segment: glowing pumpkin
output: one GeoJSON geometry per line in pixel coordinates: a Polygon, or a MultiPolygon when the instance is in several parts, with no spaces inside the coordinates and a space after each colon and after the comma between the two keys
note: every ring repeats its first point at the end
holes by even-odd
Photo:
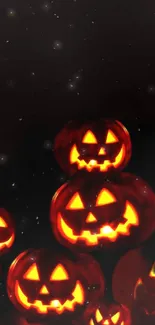
{"type": "Polygon", "coordinates": [[[141,249],[136,249],[128,253],[120,259],[114,271],[113,276],[112,285],[114,298],[121,303],[125,304],[132,310],[132,314],[133,324],[139,325],[144,324],[155,324],[155,263],[152,262],[152,258],[147,258],[148,252],[144,251],[141,249]]]}
{"type": "Polygon", "coordinates": [[[13,224],[12,219],[10,215],[5,209],[1,208],[0,209],[0,255],[7,252],[13,244],[15,237],[15,233],[13,224]]]}
{"type": "Polygon", "coordinates": [[[131,154],[131,143],[129,134],[125,127],[118,121],[113,121],[101,119],[98,121],[89,122],[85,124],[75,123],[71,122],[58,134],[55,140],[55,147],[54,145],[55,156],[61,168],[65,170],[69,174],[74,174],[78,170],[84,169],[89,172],[93,171],[106,172],[110,170],[123,169],[127,164],[130,158],[131,154]]]}
{"type": "Polygon", "coordinates": [[[87,301],[93,299],[95,302],[104,290],[104,281],[99,266],[91,257],[84,255],[80,257],[75,257],[69,258],[65,255],[61,256],[46,249],[42,249],[40,250],[32,250],[24,252],[17,257],[10,267],[7,280],[8,294],[10,299],[17,309],[25,314],[27,318],[36,320],[37,318],[48,317],[56,318],[64,315],[73,318],[74,316],[87,308],[87,301]],[[86,274],[84,268],[86,268],[90,269],[93,274],[93,278],[86,274]],[[91,287],[95,288],[93,291],[91,287]]]}
{"type": "Polygon", "coordinates": [[[100,302],[97,307],[93,315],[88,322],[89,325],[131,325],[131,319],[129,310],[124,306],[116,303],[108,304],[103,303],[105,302],[100,302]]]}
{"type": "Polygon", "coordinates": [[[155,206],[155,197],[151,190],[146,188],[146,184],[139,180],[137,181],[135,176],[123,173],[117,178],[109,180],[102,178],[100,174],[77,174],[67,183],[62,186],[54,195],[51,205],[51,212],[50,216],[53,229],[57,239],[63,244],[73,249],[84,249],[91,250],[100,246],[104,246],[106,243],[110,244],[119,243],[119,245],[136,245],[148,237],[153,232],[155,225],[155,219],[153,210],[155,206]],[[144,185],[148,195],[143,195],[142,189],[144,185]]]}
{"type": "MultiPolygon", "coordinates": [[[[112,287],[113,295],[115,300],[122,304],[124,304],[129,308],[131,309],[133,305],[134,301],[134,296],[136,291],[136,287],[139,282],[141,278],[143,278],[146,273],[147,275],[147,268],[146,259],[142,252],[141,248],[131,250],[121,257],[116,266],[113,273],[112,282],[112,287]]],[[[151,267],[151,263],[150,261],[149,268],[151,267]]]]}

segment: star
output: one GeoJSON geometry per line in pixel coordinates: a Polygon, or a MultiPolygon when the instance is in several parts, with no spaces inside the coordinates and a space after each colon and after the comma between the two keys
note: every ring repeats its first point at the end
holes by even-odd
{"type": "Polygon", "coordinates": [[[41,7],[43,11],[48,12],[49,12],[49,11],[51,8],[51,4],[48,2],[44,2],[46,3],[43,3],[41,7]]]}
{"type": "Polygon", "coordinates": [[[8,158],[5,154],[0,154],[0,165],[3,165],[7,162],[8,158]]]}
{"type": "Polygon", "coordinates": [[[10,7],[7,11],[7,16],[10,17],[15,17],[16,15],[16,11],[14,9],[10,9],[10,7]]]}
{"type": "Polygon", "coordinates": [[[53,43],[53,49],[56,50],[61,50],[63,47],[63,45],[61,41],[59,40],[55,40],[53,43]]]}

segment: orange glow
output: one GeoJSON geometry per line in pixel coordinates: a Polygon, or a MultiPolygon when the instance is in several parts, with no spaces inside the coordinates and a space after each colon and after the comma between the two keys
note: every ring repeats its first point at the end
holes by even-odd
{"type": "Polygon", "coordinates": [[[108,204],[115,202],[116,202],[116,199],[112,193],[110,193],[110,191],[106,189],[102,189],[99,194],[97,198],[96,205],[96,206],[100,206],[108,204]]]}
{"type": "Polygon", "coordinates": [[[133,206],[130,202],[126,201],[126,207],[125,211],[124,216],[123,216],[126,220],[125,224],[120,223],[117,228],[116,230],[119,234],[130,235],[130,227],[133,226],[138,226],[139,224],[139,220],[138,215],[135,208],[133,206]]]}
{"type": "Polygon", "coordinates": [[[92,131],[88,130],[84,136],[82,140],[82,143],[91,144],[97,144],[97,140],[95,136],[92,131]]]}
{"type": "Polygon", "coordinates": [[[105,320],[103,324],[105,325],[109,325],[109,320],[105,320]]]}
{"type": "Polygon", "coordinates": [[[95,315],[97,323],[98,322],[100,322],[103,318],[99,310],[100,309],[97,309],[95,315]]]}
{"type": "Polygon", "coordinates": [[[94,325],[94,322],[91,318],[89,324],[90,325],[94,325]]]}
{"type": "Polygon", "coordinates": [[[142,285],[143,285],[142,279],[140,278],[139,278],[135,286],[134,291],[134,299],[136,299],[137,295],[137,288],[142,285]]]}
{"type": "Polygon", "coordinates": [[[113,143],[118,142],[118,139],[115,135],[111,130],[109,130],[107,136],[106,140],[106,144],[110,144],[113,143]]]}
{"type": "Polygon", "coordinates": [[[24,274],[23,278],[27,280],[39,281],[40,279],[38,271],[37,266],[34,262],[29,268],[25,274],[24,274]]]}
{"type": "Polygon", "coordinates": [[[69,278],[68,274],[64,267],[62,266],[64,265],[59,264],[59,266],[58,264],[52,273],[50,279],[50,281],[59,281],[68,280],[69,278]]]}
{"type": "Polygon", "coordinates": [[[5,228],[9,227],[7,225],[7,224],[1,216],[0,219],[0,227],[5,228]]]}
{"type": "Polygon", "coordinates": [[[42,288],[41,288],[39,293],[42,294],[49,294],[49,292],[46,286],[44,286],[46,285],[42,286],[42,288]]]}
{"type": "MultiPolygon", "coordinates": [[[[118,322],[121,316],[121,314],[122,313],[118,312],[115,314],[113,316],[109,315],[110,316],[108,320],[107,317],[105,320],[103,315],[102,317],[102,315],[99,309],[96,309],[95,316],[96,322],[103,325],[108,325],[112,324],[116,325],[118,322]]],[[[93,319],[90,319],[89,325],[94,325],[94,323],[93,319]]],[[[122,320],[121,325],[124,325],[124,321],[123,322],[122,320]]]]}
{"type": "Polygon", "coordinates": [[[86,223],[90,223],[98,221],[97,220],[94,215],[90,212],[87,217],[86,219],[86,223]]]}
{"type": "Polygon", "coordinates": [[[81,199],[79,194],[77,193],[75,193],[69,202],[66,207],[66,209],[70,210],[79,209],[83,209],[84,207],[84,206],[81,199]]]}
{"type": "Polygon", "coordinates": [[[84,160],[80,160],[79,157],[80,155],[77,149],[76,145],[73,145],[70,152],[69,160],[71,164],[72,164],[76,163],[79,170],[83,169],[84,168],[89,172],[90,172],[95,168],[99,168],[100,172],[104,172],[108,171],[109,168],[113,166],[113,167],[118,168],[122,163],[125,158],[126,152],[125,147],[123,144],[122,146],[117,156],[116,156],[114,161],[112,163],[110,160],[106,160],[102,163],[100,164],[95,160],[91,159],[88,163],[84,160]]]}
{"type": "Polygon", "coordinates": [[[14,233],[8,240],[2,243],[0,243],[0,251],[4,249],[5,247],[10,248],[12,245],[14,241],[15,237],[14,233]]]}
{"type": "Polygon", "coordinates": [[[131,203],[127,201],[126,202],[126,206],[125,211],[123,216],[126,221],[124,224],[120,223],[114,231],[108,224],[107,224],[101,227],[98,233],[96,234],[92,234],[89,230],[85,230],[79,235],[74,235],[72,228],[68,226],[64,219],[60,213],[58,213],[57,220],[57,227],[61,235],[68,241],[73,244],[75,244],[80,240],[85,240],[86,245],[89,246],[93,246],[98,245],[100,239],[105,238],[109,239],[110,241],[115,242],[118,237],[118,236],[122,235],[129,236],[130,234],[130,227],[133,226],[138,226],[139,224],[139,220],[138,215],[135,209],[131,203]]]}
{"type": "Polygon", "coordinates": [[[105,155],[106,154],[106,150],[102,147],[101,147],[98,153],[98,155],[105,155]]]}
{"type": "Polygon", "coordinates": [[[33,304],[28,301],[28,298],[24,293],[21,288],[18,281],[16,281],[15,286],[15,294],[16,298],[21,305],[22,305],[24,309],[28,310],[32,307],[36,309],[37,313],[42,314],[47,314],[49,310],[53,310],[54,311],[58,314],[62,314],[65,310],[72,311],[70,312],[74,311],[76,304],[78,304],[83,305],[85,300],[84,291],[80,282],[78,280],[76,283],[74,291],[72,293],[73,298],[72,300],[68,300],[63,304],[61,304],[59,300],[52,300],[49,305],[45,305],[39,300],[35,300],[33,304]]]}
{"type": "Polygon", "coordinates": [[[149,274],[150,277],[153,278],[155,277],[155,263],[154,263],[149,274]]]}
{"type": "Polygon", "coordinates": [[[117,312],[116,314],[111,317],[112,322],[115,324],[117,324],[118,321],[120,317],[120,312],[117,312]]]}

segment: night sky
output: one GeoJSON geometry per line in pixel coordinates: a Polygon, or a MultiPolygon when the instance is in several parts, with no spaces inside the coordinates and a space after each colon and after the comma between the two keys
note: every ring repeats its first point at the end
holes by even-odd
{"type": "MultiPolygon", "coordinates": [[[[67,121],[74,119],[86,119],[113,117],[123,122],[130,132],[133,148],[132,159],[125,170],[142,177],[155,190],[154,168],[155,164],[154,144],[155,140],[154,120],[155,116],[155,48],[154,43],[155,21],[155,2],[138,0],[135,2],[119,0],[115,1],[91,0],[45,1],[1,0],[0,5],[0,23],[1,27],[0,38],[0,141],[0,206],[6,208],[13,216],[16,228],[16,238],[15,243],[9,253],[1,257],[0,308],[6,310],[11,307],[6,294],[5,280],[9,265],[20,252],[30,247],[41,247],[52,246],[54,250],[62,249],[54,238],[49,223],[49,210],[51,198],[57,189],[66,181],[67,177],[59,167],[54,158],[53,151],[54,138],[67,121]]],[[[105,266],[106,272],[109,273],[109,266],[105,266]]]]}

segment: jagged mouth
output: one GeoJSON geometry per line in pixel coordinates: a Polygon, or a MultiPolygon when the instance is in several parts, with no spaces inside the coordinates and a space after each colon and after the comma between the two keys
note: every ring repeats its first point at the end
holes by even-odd
{"type": "Polygon", "coordinates": [[[99,228],[97,233],[92,233],[88,230],[83,230],[81,234],[82,235],[75,235],[73,232],[73,228],[69,227],[61,213],[58,213],[57,220],[57,227],[61,235],[66,239],[73,244],[75,244],[79,241],[85,241],[88,246],[92,246],[97,245],[99,240],[105,238],[111,241],[111,242],[115,242],[119,235],[129,236],[130,234],[130,227],[133,226],[138,226],[139,224],[139,218],[137,213],[133,205],[128,201],[126,201],[126,205],[124,215],[123,213],[124,223],[119,223],[115,229],[114,229],[108,224],[104,225],[99,228]]]}
{"type": "Polygon", "coordinates": [[[7,248],[11,247],[13,243],[15,238],[14,233],[9,239],[3,242],[0,242],[0,251],[6,248],[7,248]]]}
{"type": "Polygon", "coordinates": [[[35,308],[39,314],[47,314],[49,310],[54,310],[57,314],[61,314],[66,310],[70,311],[74,311],[76,303],[77,304],[83,305],[85,298],[84,291],[80,282],[76,280],[76,284],[73,292],[72,293],[73,298],[71,300],[67,299],[63,305],[59,300],[51,300],[50,303],[45,305],[41,300],[36,300],[32,303],[29,302],[28,298],[24,293],[21,288],[18,281],[16,281],[15,286],[15,291],[16,297],[19,303],[26,309],[35,308]]]}
{"type": "MultiPolygon", "coordinates": [[[[81,162],[83,160],[88,164],[90,164],[92,160],[94,160],[98,163],[96,164],[103,164],[104,162],[104,161],[108,160],[106,155],[102,155],[98,156],[98,155],[91,157],[93,156],[87,155],[79,155],[78,158],[81,162]]],[[[111,160],[110,159],[111,163],[115,161],[115,159],[111,160]]]]}
{"type": "Polygon", "coordinates": [[[77,149],[76,145],[73,145],[70,152],[70,162],[71,164],[75,164],[76,163],[78,167],[78,169],[86,168],[89,172],[90,171],[95,168],[99,169],[101,171],[107,171],[108,169],[108,168],[112,167],[116,168],[120,166],[125,157],[125,147],[123,144],[119,152],[113,161],[108,159],[107,159],[106,155],[96,156],[96,157],[92,159],[90,156],[85,156],[87,157],[80,155],[80,154],[77,149]]]}

